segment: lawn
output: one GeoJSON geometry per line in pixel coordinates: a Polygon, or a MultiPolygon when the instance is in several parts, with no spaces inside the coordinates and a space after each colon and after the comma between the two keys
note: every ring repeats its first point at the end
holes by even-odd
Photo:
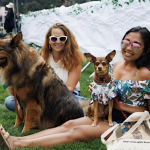
{"type": "MultiPolygon", "coordinates": [[[[35,133],[41,130],[33,129],[26,133],[21,133],[23,126],[24,125],[18,126],[20,127],[14,128],[13,126],[15,122],[16,113],[10,111],[5,108],[4,103],[5,98],[9,95],[6,90],[3,89],[2,82],[0,82],[0,124],[2,124],[6,131],[8,131],[10,135],[17,136],[23,136],[35,133]]],[[[86,143],[84,142],[75,142],[70,144],[66,144],[59,146],[55,146],[52,148],[48,148],[45,150],[78,150],[76,149],[83,150],[106,150],[106,147],[101,142],[99,137],[98,139],[96,139],[91,142],[86,143]]],[[[93,64],[91,64],[82,72],[80,80],[80,84],[81,96],[82,94],[85,98],[86,97],[90,98],[90,94],[88,92],[88,86],[91,81],[92,83],[92,78],[88,77],[92,74],[93,70],[93,64]]],[[[22,149],[29,150],[27,149],[34,150],[39,150],[43,149],[41,147],[31,148],[25,147],[27,148],[21,148],[22,149]]],[[[84,67],[84,65],[88,62],[84,63],[82,67],[84,67]]],[[[18,150],[20,150],[20,148],[18,148],[18,150]]]]}

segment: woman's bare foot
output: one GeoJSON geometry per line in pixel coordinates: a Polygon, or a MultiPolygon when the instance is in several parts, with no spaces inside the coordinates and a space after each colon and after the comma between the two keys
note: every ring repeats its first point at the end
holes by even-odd
{"type": "MultiPolygon", "coordinates": [[[[21,142],[17,138],[17,137],[9,136],[6,138],[7,143],[10,149],[12,150],[16,148],[19,147],[19,146],[16,146],[19,145],[19,142],[21,144],[21,142]],[[15,145],[14,143],[18,143],[17,145],[15,145]]],[[[5,135],[6,133],[5,129],[3,127],[1,127],[1,134],[5,135]]],[[[20,146],[21,146],[21,145],[20,146]]]]}

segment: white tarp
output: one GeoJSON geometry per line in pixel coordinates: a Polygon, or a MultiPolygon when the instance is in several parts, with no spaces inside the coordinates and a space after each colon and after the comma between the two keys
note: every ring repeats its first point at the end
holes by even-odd
{"type": "MultiPolygon", "coordinates": [[[[150,0],[145,0],[145,2],[137,0],[129,4],[125,4],[126,0],[120,0],[119,2],[123,7],[118,6],[114,6],[111,1],[103,0],[102,2],[98,1],[89,2],[82,4],[76,4],[72,6],[68,7],[61,6],[57,8],[44,10],[33,12],[28,15],[23,15],[22,20],[22,25],[21,29],[23,33],[23,38],[25,42],[29,44],[34,43],[39,46],[43,45],[46,33],[50,26],[56,22],[60,22],[68,26],[69,28],[74,34],[79,45],[80,49],[83,53],[85,52],[89,52],[96,56],[102,55],[106,55],[110,51],[114,50],[120,51],[120,46],[121,40],[126,31],[133,27],[138,26],[145,26],[150,30],[150,0]]],[[[117,57],[118,60],[119,54],[118,52],[117,57]]]]}

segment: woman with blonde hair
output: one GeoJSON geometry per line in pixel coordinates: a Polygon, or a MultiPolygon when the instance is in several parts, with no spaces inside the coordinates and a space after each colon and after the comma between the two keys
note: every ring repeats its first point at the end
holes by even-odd
{"type": "Polygon", "coordinates": [[[41,51],[41,55],[47,63],[51,65],[51,66],[55,71],[58,76],[62,79],[70,91],[73,92],[75,89],[75,92],[78,92],[80,87],[79,82],[78,82],[80,77],[81,71],[81,65],[84,61],[85,60],[84,56],[80,50],[75,38],[75,37],[68,27],[67,28],[64,24],[58,23],[56,23],[52,25],[47,32],[45,37],[45,41],[41,51]]]}
{"type": "MultiPolygon", "coordinates": [[[[55,72],[64,83],[71,92],[73,92],[74,97],[81,100],[89,100],[80,95],[80,86],[79,81],[81,73],[81,66],[85,59],[84,55],[83,54],[80,50],[74,35],[73,34],[69,29],[68,27],[63,24],[59,23],[56,23],[51,26],[47,32],[45,37],[45,41],[40,53],[41,55],[48,64],[53,68],[55,72]]],[[[15,107],[14,98],[13,96],[8,96],[5,100],[5,107],[12,111],[15,111],[15,107]]]]}

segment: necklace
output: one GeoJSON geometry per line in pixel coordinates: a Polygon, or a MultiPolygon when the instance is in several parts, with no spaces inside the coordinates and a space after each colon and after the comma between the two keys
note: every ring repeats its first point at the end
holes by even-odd
{"type": "Polygon", "coordinates": [[[138,71],[135,71],[133,75],[133,77],[136,77],[136,72],[138,71]]]}

